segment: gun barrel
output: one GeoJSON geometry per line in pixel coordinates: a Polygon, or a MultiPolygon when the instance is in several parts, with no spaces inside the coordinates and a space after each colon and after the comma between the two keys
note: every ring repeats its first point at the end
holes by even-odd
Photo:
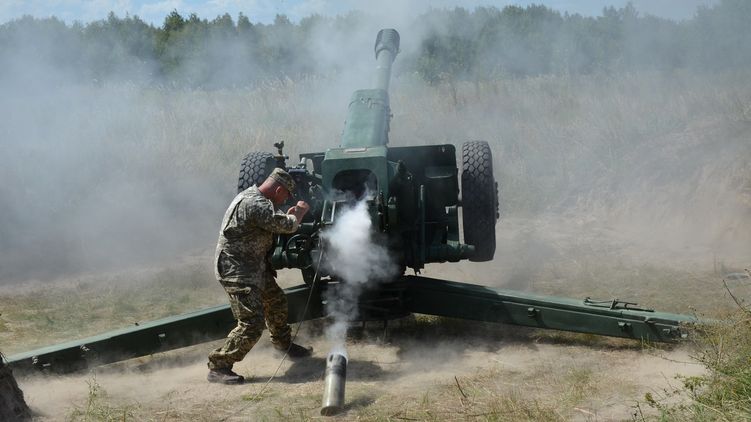
{"type": "Polygon", "coordinates": [[[391,68],[394,60],[399,51],[400,37],[398,33],[395,29],[383,29],[378,32],[375,45],[376,69],[376,83],[375,88],[388,91],[391,73],[391,68]]]}
{"type": "Polygon", "coordinates": [[[366,148],[388,145],[390,114],[388,91],[392,64],[399,50],[399,33],[393,29],[383,29],[378,32],[375,45],[376,69],[376,89],[367,89],[355,91],[350,101],[347,118],[341,140],[341,148],[366,148]]]}
{"type": "Polygon", "coordinates": [[[325,374],[324,389],[321,411],[321,415],[326,416],[331,416],[337,414],[343,409],[344,403],[346,376],[346,371],[347,361],[346,357],[340,354],[333,353],[328,356],[325,374]]]}

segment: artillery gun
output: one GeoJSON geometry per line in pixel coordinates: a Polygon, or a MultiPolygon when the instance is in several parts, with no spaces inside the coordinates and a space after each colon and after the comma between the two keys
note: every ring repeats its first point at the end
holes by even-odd
{"type": "MultiPolygon", "coordinates": [[[[601,301],[560,298],[492,288],[420,276],[419,271],[428,263],[492,260],[495,253],[495,224],[499,216],[497,184],[494,179],[492,153],[488,142],[472,141],[462,144],[459,172],[455,146],[450,144],[421,146],[388,147],[391,114],[388,91],[392,64],[399,51],[399,35],[393,28],[379,31],[375,44],[376,80],[375,89],[358,90],[352,95],[340,146],[326,151],[300,154],[299,164],[288,166],[282,143],[276,144],[277,152],[250,152],[242,161],[238,185],[240,191],[262,182],[275,166],[285,168],[297,182],[296,196],[310,203],[311,209],[294,234],[278,236],[271,257],[273,268],[296,268],[301,271],[303,284],[285,290],[289,306],[289,323],[326,316],[325,298],[340,289],[343,282],[320,265],[326,256],[321,236],[336,220],[339,211],[351,197],[366,200],[373,229],[398,263],[398,274],[361,293],[358,302],[360,319],[385,320],[414,313],[655,341],[673,341],[686,336],[685,325],[696,321],[692,316],[663,313],[618,300],[601,301]],[[414,270],[414,275],[405,275],[408,268],[414,270]],[[459,230],[460,210],[463,230],[459,230]]],[[[223,337],[236,324],[228,305],[221,305],[10,356],[7,361],[16,371],[33,368],[63,372],[181,347],[223,337]]]]}

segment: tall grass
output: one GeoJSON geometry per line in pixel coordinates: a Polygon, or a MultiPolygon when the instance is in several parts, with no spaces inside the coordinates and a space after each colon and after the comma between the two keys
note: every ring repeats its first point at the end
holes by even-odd
{"type": "Polygon", "coordinates": [[[36,283],[23,287],[7,288],[0,291],[0,300],[3,304],[0,319],[0,338],[6,353],[11,354],[57,343],[97,334],[106,331],[218,304],[225,300],[225,293],[213,280],[210,261],[203,261],[166,265],[158,269],[133,270],[106,274],[101,273],[72,278],[52,285],[36,283]]]}
{"type": "Polygon", "coordinates": [[[659,396],[649,394],[644,397],[648,405],[659,410],[660,420],[727,421],[748,421],[751,417],[751,340],[751,313],[745,310],[726,315],[722,324],[705,327],[697,341],[699,349],[696,357],[708,370],[705,376],[685,377],[680,380],[682,387],[659,396]],[[675,397],[684,398],[676,403],[675,397]]]}
{"type": "MultiPolygon", "coordinates": [[[[460,143],[468,139],[485,139],[493,145],[496,161],[496,176],[502,185],[504,213],[524,214],[575,205],[611,207],[614,198],[632,200],[627,194],[659,195],[671,187],[692,183],[695,195],[710,195],[703,190],[714,183],[749,200],[748,134],[750,121],[751,91],[746,72],[712,75],[684,72],[656,73],[504,79],[430,86],[407,74],[393,82],[391,145],[460,143]]],[[[170,183],[189,173],[232,192],[240,158],[250,150],[271,150],[273,141],[286,140],[290,155],[337,146],[345,115],[349,92],[342,92],[335,78],[313,78],[296,81],[278,79],[252,89],[204,91],[194,90],[149,89],[133,86],[91,86],[70,88],[62,94],[71,101],[65,110],[58,105],[43,107],[36,113],[59,116],[42,130],[59,133],[54,140],[40,137],[39,143],[65,142],[93,159],[95,167],[128,179],[144,173],[152,177],[152,184],[170,183]],[[67,125],[69,120],[86,124],[67,125]]],[[[22,135],[24,129],[12,129],[11,135],[22,135]]]]}
{"type": "Polygon", "coordinates": [[[455,84],[456,102],[445,87],[434,89],[419,86],[396,93],[392,107],[395,111],[394,137],[410,141],[414,139],[424,142],[459,142],[468,138],[481,138],[492,142],[497,159],[497,176],[502,185],[504,211],[511,213],[535,212],[575,204],[592,208],[613,206],[614,198],[628,193],[658,196],[660,189],[692,182],[711,183],[722,177],[748,179],[749,174],[744,158],[749,153],[748,144],[740,134],[747,134],[749,121],[742,112],[751,102],[751,93],[740,74],[700,75],[689,73],[639,73],[614,75],[548,77],[455,84]]]}

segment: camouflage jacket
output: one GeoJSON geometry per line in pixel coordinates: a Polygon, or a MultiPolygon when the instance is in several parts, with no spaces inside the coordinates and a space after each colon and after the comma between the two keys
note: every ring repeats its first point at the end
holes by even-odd
{"type": "Polygon", "coordinates": [[[299,227],[296,217],[275,210],[271,201],[262,195],[255,185],[238,194],[233,200],[225,213],[222,223],[215,255],[215,273],[218,280],[233,283],[254,283],[261,280],[264,272],[270,270],[267,257],[273,245],[275,233],[293,233],[299,227]]]}

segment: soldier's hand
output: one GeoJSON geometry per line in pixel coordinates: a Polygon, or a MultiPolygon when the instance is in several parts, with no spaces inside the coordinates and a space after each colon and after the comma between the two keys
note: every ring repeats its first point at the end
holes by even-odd
{"type": "Polygon", "coordinates": [[[301,221],[305,214],[309,211],[310,207],[305,201],[298,201],[296,206],[289,208],[286,214],[290,214],[295,215],[299,223],[301,221]]]}
{"type": "Polygon", "coordinates": [[[309,211],[310,207],[308,203],[302,200],[297,202],[296,207],[299,210],[301,210],[303,215],[307,213],[309,211]]]}

